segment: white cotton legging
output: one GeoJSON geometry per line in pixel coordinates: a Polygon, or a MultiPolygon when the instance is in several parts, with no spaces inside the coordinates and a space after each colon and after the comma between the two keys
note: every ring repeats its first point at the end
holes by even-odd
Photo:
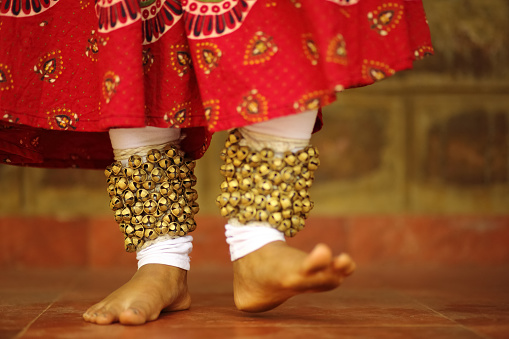
{"type": "MultiPolygon", "coordinates": [[[[242,133],[246,135],[246,139],[255,146],[267,147],[274,144],[278,144],[280,151],[291,150],[297,150],[306,146],[309,142],[318,111],[308,111],[303,113],[275,119],[241,128],[242,133]]],[[[270,227],[269,223],[259,223],[246,226],[241,225],[235,220],[229,220],[225,227],[226,238],[230,248],[231,260],[234,261],[258,249],[271,242],[278,241],[286,241],[282,233],[270,227]]],[[[161,264],[178,267],[187,270],[191,269],[189,255],[192,250],[192,236],[188,236],[155,242],[137,252],[138,268],[148,264],[161,264]]],[[[112,129],[109,133],[112,146],[115,150],[129,149],[152,145],[159,145],[171,142],[177,142],[181,137],[180,129],[145,127],[144,128],[112,129]]]]}

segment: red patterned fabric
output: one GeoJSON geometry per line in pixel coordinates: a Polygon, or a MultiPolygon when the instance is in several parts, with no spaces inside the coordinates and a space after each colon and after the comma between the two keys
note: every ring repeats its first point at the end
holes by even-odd
{"type": "Polygon", "coordinates": [[[429,32],[421,2],[413,0],[139,0],[31,0],[0,0],[0,160],[7,163],[32,166],[102,168],[113,160],[107,132],[110,128],[151,126],[185,128],[184,148],[197,159],[205,151],[214,132],[321,107],[334,101],[336,93],[347,88],[367,85],[387,77],[400,70],[411,68],[413,61],[432,53],[429,32]]]}

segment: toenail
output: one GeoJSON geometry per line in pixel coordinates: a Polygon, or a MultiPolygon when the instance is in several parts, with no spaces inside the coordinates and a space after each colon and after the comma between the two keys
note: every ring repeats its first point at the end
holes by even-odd
{"type": "Polygon", "coordinates": [[[133,313],[137,315],[139,312],[137,309],[130,309],[134,312],[133,313]]]}

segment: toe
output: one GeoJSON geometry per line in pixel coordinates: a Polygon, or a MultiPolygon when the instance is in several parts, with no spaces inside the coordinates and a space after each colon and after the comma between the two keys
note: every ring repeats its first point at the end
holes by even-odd
{"type": "Polygon", "coordinates": [[[131,307],[121,313],[119,317],[119,321],[121,324],[128,325],[140,325],[146,323],[148,319],[147,318],[144,312],[140,311],[138,308],[132,307],[131,307]]]}
{"type": "Polygon", "coordinates": [[[333,259],[333,267],[335,271],[345,276],[349,276],[350,275],[354,272],[356,268],[356,264],[348,254],[344,253],[333,259]]]}
{"type": "Polygon", "coordinates": [[[305,259],[302,265],[302,272],[305,274],[312,274],[316,272],[330,267],[332,260],[332,252],[328,246],[324,244],[318,244],[305,259]]]}

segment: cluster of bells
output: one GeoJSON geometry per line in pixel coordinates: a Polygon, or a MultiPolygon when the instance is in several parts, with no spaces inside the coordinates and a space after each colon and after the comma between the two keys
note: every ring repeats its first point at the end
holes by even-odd
{"type": "Polygon", "coordinates": [[[128,166],[124,167],[121,162],[116,162],[106,168],[105,172],[108,186],[107,190],[110,197],[110,207],[115,213],[115,219],[125,237],[125,247],[127,252],[133,252],[140,248],[147,240],[153,240],[162,235],[183,236],[197,228],[193,216],[198,212],[199,207],[196,201],[198,196],[197,192],[194,188],[197,179],[193,173],[195,162],[184,158],[184,153],[172,145],[167,148],[161,151],[155,149],[148,151],[145,162],[139,155],[132,155],[128,160],[128,166]]]}
{"type": "Polygon", "coordinates": [[[233,130],[229,135],[220,158],[226,163],[221,166],[220,172],[225,178],[221,185],[221,193],[217,198],[216,203],[220,209],[222,216],[238,220],[242,225],[253,221],[266,222],[289,237],[293,236],[304,227],[305,221],[314,204],[310,199],[308,191],[312,184],[314,177],[314,172],[319,166],[318,152],[316,148],[309,146],[302,150],[295,152],[286,151],[282,157],[275,155],[273,150],[266,148],[258,152],[240,144],[242,137],[238,130],[233,130]]]}

